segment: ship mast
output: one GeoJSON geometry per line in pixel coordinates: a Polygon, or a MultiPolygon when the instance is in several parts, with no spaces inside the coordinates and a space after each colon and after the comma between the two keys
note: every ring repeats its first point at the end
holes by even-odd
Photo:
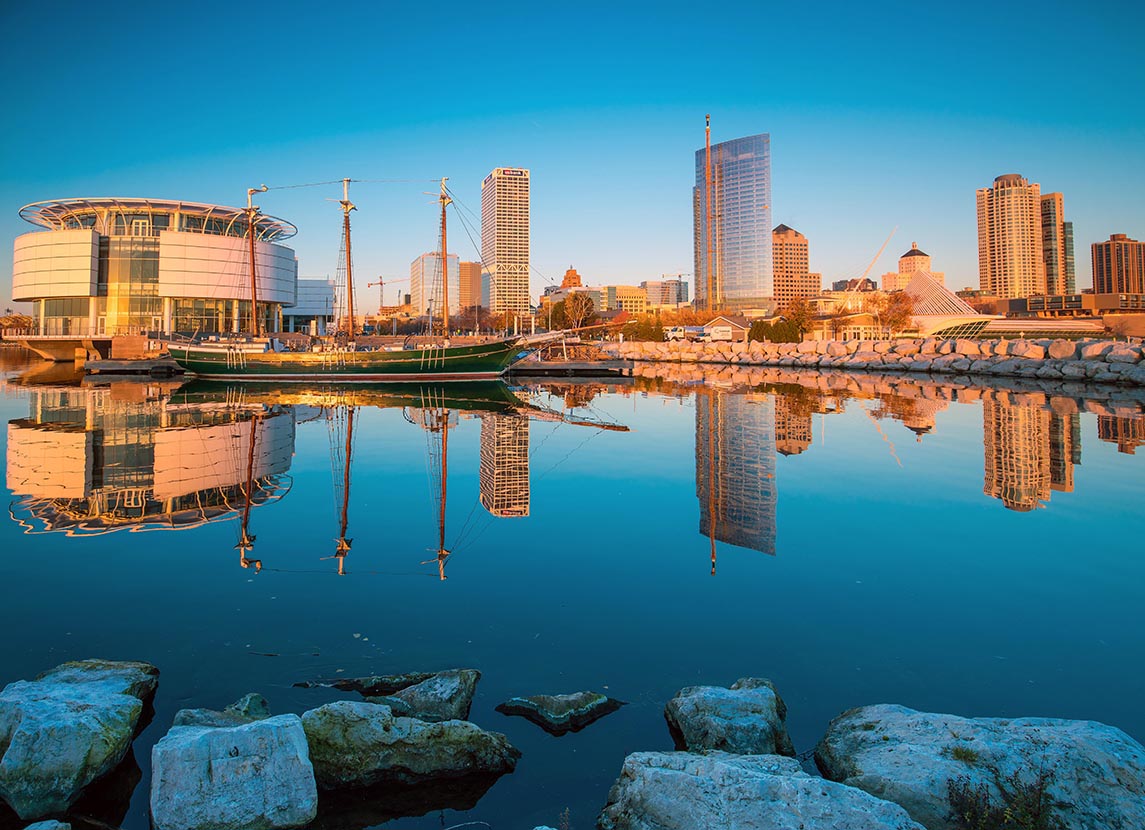
{"type": "Polygon", "coordinates": [[[250,437],[248,450],[247,467],[244,507],[241,517],[240,530],[240,540],[235,547],[240,550],[240,565],[244,568],[249,568],[253,566],[256,572],[261,571],[262,565],[261,560],[248,558],[247,553],[254,548],[255,536],[249,533],[249,522],[253,498],[255,447],[258,435],[258,426],[259,416],[255,413],[250,420],[250,437]]]}
{"type": "Polygon", "coordinates": [[[247,190],[247,206],[245,210],[247,218],[248,256],[248,267],[250,279],[251,312],[250,321],[250,329],[252,337],[258,337],[261,333],[261,327],[257,311],[257,291],[255,229],[259,208],[253,204],[252,199],[254,193],[266,192],[268,188],[265,184],[257,188],[251,188],[247,190]]]}
{"type": "Polygon", "coordinates": [[[439,543],[437,557],[440,580],[445,580],[444,566],[450,552],[445,548],[445,530],[448,465],[448,437],[450,409],[444,409],[442,424],[442,457],[441,494],[439,514],[439,543]]]}
{"type": "Polygon", "coordinates": [[[350,211],[357,209],[349,200],[348,194],[349,178],[342,179],[343,187],[343,198],[340,202],[344,215],[344,220],[343,224],[346,274],[346,286],[348,310],[348,334],[350,343],[354,342],[355,332],[355,320],[353,300],[354,294],[352,272],[351,240],[350,229],[350,211]]]}
{"type": "Polygon", "coordinates": [[[448,266],[446,215],[446,206],[452,202],[446,191],[446,185],[447,177],[442,177],[441,182],[441,189],[439,200],[441,207],[441,255],[443,286],[443,336],[448,339],[450,330],[449,315],[448,266]]]}
{"type": "Polygon", "coordinates": [[[344,456],[345,461],[343,473],[343,497],[341,502],[339,537],[336,541],[336,551],[335,555],[338,560],[338,575],[344,575],[344,562],[352,543],[346,536],[348,529],[348,509],[351,479],[350,475],[353,434],[353,426],[356,407],[350,404],[347,408],[347,423],[344,456]]]}

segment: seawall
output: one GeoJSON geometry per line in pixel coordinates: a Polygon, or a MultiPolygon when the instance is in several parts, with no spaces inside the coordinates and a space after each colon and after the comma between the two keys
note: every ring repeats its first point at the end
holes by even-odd
{"type": "Polygon", "coordinates": [[[689,341],[604,343],[604,351],[617,357],[639,361],[820,369],[824,368],[870,372],[910,372],[1007,377],[1145,386],[1145,365],[1142,346],[1123,342],[1088,340],[982,340],[929,338],[925,339],[882,341],[805,341],[801,343],[743,342],[694,343],[689,341]]]}

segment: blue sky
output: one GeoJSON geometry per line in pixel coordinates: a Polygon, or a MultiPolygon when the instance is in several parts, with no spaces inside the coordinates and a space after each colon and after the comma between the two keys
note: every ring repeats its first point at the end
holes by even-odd
{"type": "MultiPolygon", "coordinates": [[[[573,264],[590,283],[633,282],[692,269],[691,189],[694,151],[703,145],[704,113],[712,113],[714,142],[763,131],[772,135],[773,222],[794,226],[810,239],[812,268],[831,278],[859,275],[894,226],[899,230],[871,274],[892,270],[898,255],[917,240],[954,287],[978,284],[974,190],[1012,171],[1064,193],[1067,217],[1075,223],[1079,286],[1090,285],[1090,244],[1118,231],[1145,239],[1145,51],[1139,47],[1145,11],[1136,3],[884,4],[643,3],[515,4],[224,4],[210,1],[191,4],[0,4],[0,239],[7,253],[0,271],[0,297],[10,298],[12,239],[31,229],[16,213],[27,202],[73,196],[146,196],[239,205],[247,187],[352,178],[418,180],[355,187],[355,263],[359,276],[408,277],[409,262],[436,243],[432,179],[445,175],[464,206],[479,213],[480,181],[496,165],[532,169],[533,294],[573,264]]],[[[271,191],[259,199],[263,209],[301,227],[294,242],[303,275],[333,274],[338,254],[338,187],[271,191]]],[[[453,223],[450,245],[464,258],[477,258],[458,222],[453,223]]]]}

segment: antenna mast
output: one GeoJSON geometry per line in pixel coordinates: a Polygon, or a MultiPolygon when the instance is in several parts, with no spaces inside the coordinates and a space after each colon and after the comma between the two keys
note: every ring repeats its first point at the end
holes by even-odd
{"type": "Polygon", "coordinates": [[[354,342],[355,332],[355,320],[353,299],[354,293],[353,287],[350,224],[350,211],[357,209],[349,200],[348,194],[349,178],[342,179],[343,187],[343,198],[340,202],[344,215],[344,235],[347,301],[348,305],[348,333],[350,342],[354,342]]]}
{"type": "Polygon", "coordinates": [[[443,286],[443,336],[448,339],[450,330],[449,319],[448,265],[446,215],[446,206],[452,202],[446,191],[447,177],[442,177],[441,182],[441,192],[439,198],[441,206],[441,255],[443,286]]]}
{"type": "Polygon", "coordinates": [[[261,335],[261,327],[257,311],[257,282],[256,273],[255,226],[259,208],[253,204],[252,199],[254,193],[266,192],[269,188],[264,184],[257,188],[248,188],[247,193],[247,206],[245,210],[248,223],[247,233],[249,245],[248,258],[250,282],[251,307],[250,330],[253,337],[261,335]]]}

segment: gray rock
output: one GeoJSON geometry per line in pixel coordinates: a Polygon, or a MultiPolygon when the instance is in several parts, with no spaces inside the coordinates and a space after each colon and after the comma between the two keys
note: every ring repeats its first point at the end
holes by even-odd
{"type": "Polygon", "coordinates": [[[757,678],[742,678],[729,688],[706,686],[684,688],[665,706],[665,715],[678,748],[693,751],[716,750],[745,754],[776,754],[794,756],[795,752],[785,726],[786,706],[769,680],[757,678]]]}
{"type": "Polygon", "coordinates": [[[0,691],[0,795],[25,821],[65,810],[78,799],[85,787],[113,770],[127,754],[145,704],[153,696],[158,680],[159,670],[147,663],[86,660],[66,663],[40,675],[34,682],[16,681],[0,691]]]}
{"type": "Polygon", "coordinates": [[[302,718],[318,785],[324,789],[366,787],[385,782],[411,783],[476,774],[504,774],[513,770],[521,754],[503,735],[486,731],[467,721],[455,720],[438,723],[427,723],[418,719],[393,716],[389,707],[366,702],[339,701],[306,712],[302,718]]]}
{"type": "Polygon", "coordinates": [[[1046,350],[1050,358],[1062,360],[1071,360],[1075,358],[1077,354],[1077,345],[1070,341],[1059,339],[1053,341],[1046,350]]]}
{"type": "Polygon", "coordinates": [[[515,697],[497,706],[496,711],[509,715],[518,715],[535,723],[551,734],[559,736],[580,730],[599,719],[617,710],[626,704],[601,693],[585,691],[575,693],[556,695],[538,695],[526,697],[515,697]]]}
{"type": "Polygon", "coordinates": [[[302,722],[297,715],[281,715],[229,728],[186,726],[172,728],[152,750],[153,773],[150,796],[152,826],[157,830],[266,830],[304,826],[315,818],[317,811],[317,788],[302,722]]]}
{"type": "Polygon", "coordinates": [[[311,688],[333,688],[343,691],[354,691],[366,696],[374,696],[391,695],[400,690],[422,682],[434,676],[434,672],[410,672],[412,673],[385,675],[376,675],[352,678],[339,678],[311,681],[295,682],[294,687],[311,688]]]}
{"type": "Polygon", "coordinates": [[[369,702],[390,705],[395,714],[413,717],[430,722],[467,719],[476,687],[481,675],[479,671],[472,669],[454,669],[436,673],[424,680],[383,697],[366,697],[369,702]]]}
{"type": "Polygon", "coordinates": [[[174,718],[173,726],[232,727],[271,717],[266,699],[255,693],[249,693],[221,711],[206,709],[183,709],[178,711],[174,718]]]}
{"type": "Polygon", "coordinates": [[[898,806],[851,787],[830,782],[804,773],[796,760],[773,755],[734,755],[718,752],[704,754],[640,752],[628,756],[597,823],[600,830],[806,830],[924,830],[898,806]]]}
{"type": "Polygon", "coordinates": [[[834,720],[814,753],[816,762],[824,777],[860,788],[902,805],[912,817],[932,830],[952,830],[956,826],[948,820],[947,782],[965,776],[972,786],[984,785],[998,804],[1003,800],[997,784],[1013,777],[1030,784],[1042,770],[1052,776],[1047,791],[1065,825],[1080,830],[1128,830],[1145,827],[1145,748],[1120,730],[1096,722],[1041,718],[964,718],[951,715],[919,712],[897,705],[875,705],[847,711],[834,720]]]}
{"type": "Polygon", "coordinates": [[[23,830],[71,830],[71,825],[66,823],[55,820],[46,820],[27,825],[23,830]]]}

